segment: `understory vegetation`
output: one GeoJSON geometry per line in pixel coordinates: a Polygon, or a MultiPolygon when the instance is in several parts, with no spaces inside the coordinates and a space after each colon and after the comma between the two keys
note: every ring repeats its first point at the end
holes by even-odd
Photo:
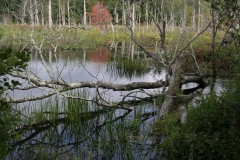
{"type": "Polygon", "coordinates": [[[226,86],[226,90],[219,94],[212,90],[209,95],[202,95],[200,98],[196,99],[194,105],[189,105],[186,110],[186,116],[183,122],[180,118],[181,113],[177,112],[169,115],[164,119],[158,121],[155,125],[154,132],[158,137],[160,142],[158,148],[164,153],[160,156],[170,159],[187,159],[202,160],[207,159],[211,160],[228,159],[236,160],[240,158],[239,149],[240,151],[240,120],[239,116],[240,112],[240,84],[238,70],[239,72],[239,65],[234,69],[237,73],[235,78],[226,86]]]}
{"type": "Polygon", "coordinates": [[[25,64],[29,59],[29,52],[26,50],[21,51],[23,52],[18,52],[12,53],[12,49],[8,48],[4,50],[0,50],[0,132],[0,142],[1,140],[0,147],[0,158],[4,155],[5,155],[12,149],[11,144],[12,138],[16,137],[17,133],[10,134],[10,132],[14,127],[18,125],[19,120],[18,117],[18,113],[13,110],[12,109],[10,104],[6,102],[6,99],[2,96],[7,89],[13,90],[11,89],[16,86],[21,84],[17,81],[13,80],[9,80],[9,79],[6,75],[14,69],[21,71],[26,68],[27,65],[25,64]]]}

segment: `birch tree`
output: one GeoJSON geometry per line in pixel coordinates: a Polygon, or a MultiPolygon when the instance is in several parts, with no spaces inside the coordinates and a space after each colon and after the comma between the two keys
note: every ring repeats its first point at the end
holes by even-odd
{"type": "Polygon", "coordinates": [[[23,0],[22,7],[22,18],[21,16],[22,21],[22,25],[25,24],[26,12],[27,0],[25,0],[24,2],[23,0]]]}
{"type": "Polygon", "coordinates": [[[51,31],[53,23],[52,18],[52,1],[50,0],[48,0],[48,24],[51,31]]]}
{"type": "Polygon", "coordinates": [[[83,20],[83,26],[86,27],[87,25],[87,19],[86,6],[86,0],[83,0],[83,9],[84,7],[83,11],[84,9],[83,20]]]}
{"type": "Polygon", "coordinates": [[[34,16],[35,20],[35,25],[39,26],[40,22],[39,24],[39,5],[37,1],[38,0],[34,0],[35,12],[35,18],[34,16]]]}

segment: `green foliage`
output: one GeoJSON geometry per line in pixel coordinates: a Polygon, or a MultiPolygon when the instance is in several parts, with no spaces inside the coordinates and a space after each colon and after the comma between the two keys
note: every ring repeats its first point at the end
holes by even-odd
{"type": "Polygon", "coordinates": [[[227,90],[219,96],[214,92],[210,93],[207,97],[203,97],[197,101],[197,106],[193,107],[189,107],[187,111],[187,115],[186,120],[184,124],[179,123],[179,119],[178,116],[170,115],[163,120],[158,122],[155,128],[155,132],[162,138],[163,142],[159,146],[162,150],[162,156],[171,159],[231,159],[235,160],[240,158],[240,152],[239,154],[240,146],[240,120],[239,116],[240,112],[240,82],[238,78],[237,80],[228,85],[227,90]]]}
{"type": "Polygon", "coordinates": [[[78,29],[76,33],[71,31],[70,31],[66,34],[64,38],[61,42],[60,47],[63,50],[79,50],[84,49],[95,48],[102,45],[106,45],[110,43],[113,39],[116,41],[129,41],[129,39],[127,35],[122,31],[118,33],[109,32],[106,34],[102,34],[100,29],[98,28],[90,28],[86,31],[85,31],[82,29],[78,29]]]}
{"type": "MultiPolygon", "coordinates": [[[[12,136],[11,137],[10,131],[14,125],[16,125],[17,121],[17,117],[11,109],[11,106],[6,102],[4,98],[1,97],[1,94],[7,89],[13,89],[14,86],[20,85],[21,84],[17,81],[13,80],[10,81],[8,77],[5,75],[12,71],[22,71],[26,68],[27,64],[26,63],[29,59],[29,53],[26,49],[22,52],[18,52],[14,53],[13,54],[12,49],[9,48],[5,50],[0,50],[0,131],[1,129],[0,135],[1,139],[0,150],[0,157],[4,157],[11,148],[10,144],[12,136]]],[[[17,133],[14,134],[17,135],[17,133]]]]}
{"type": "Polygon", "coordinates": [[[4,156],[11,148],[10,145],[10,141],[11,137],[9,133],[8,132],[11,128],[13,125],[13,123],[16,119],[8,113],[12,113],[11,112],[9,105],[1,99],[0,100],[0,131],[1,129],[0,136],[1,137],[0,140],[1,141],[0,148],[0,158],[4,156]],[[9,119],[11,119],[10,123],[9,120],[9,119]]]}
{"type": "Polygon", "coordinates": [[[0,95],[4,90],[5,89],[11,89],[15,86],[20,85],[20,84],[18,81],[12,80],[9,82],[9,80],[7,76],[4,76],[7,74],[12,71],[17,71],[21,72],[22,71],[26,68],[27,64],[26,63],[29,59],[29,52],[26,50],[21,51],[23,52],[19,52],[13,53],[11,48],[7,48],[9,49],[1,50],[0,51],[0,90],[0,95]]]}

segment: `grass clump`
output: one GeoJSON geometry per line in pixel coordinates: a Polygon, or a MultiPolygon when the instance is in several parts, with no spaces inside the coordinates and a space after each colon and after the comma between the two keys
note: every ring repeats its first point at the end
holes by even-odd
{"type": "Polygon", "coordinates": [[[146,69],[146,63],[145,63],[140,60],[136,60],[132,61],[134,60],[127,58],[120,58],[119,61],[117,59],[116,68],[118,69],[122,69],[124,67],[125,70],[131,70],[142,71],[146,69]]]}
{"type": "Polygon", "coordinates": [[[137,59],[133,60],[127,57],[117,57],[113,63],[112,62],[108,63],[107,68],[107,72],[111,74],[111,76],[116,78],[118,77],[122,78],[123,77],[127,77],[130,79],[136,76],[136,77],[140,77],[145,73],[149,71],[148,67],[147,69],[148,63],[147,61],[142,61],[141,59],[137,59]]]}
{"type": "Polygon", "coordinates": [[[188,107],[186,120],[183,125],[180,122],[178,117],[175,113],[168,116],[163,120],[156,123],[155,128],[155,133],[160,137],[162,141],[159,146],[162,151],[162,157],[166,157],[169,159],[231,159],[235,160],[240,158],[240,152],[239,154],[240,146],[240,120],[239,116],[240,112],[240,82],[238,78],[228,86],[226,91],[225,91],[219,96],[214,92],[210,93],[207,97],[203,97],[197,101],[197,107],[188,107]]]}

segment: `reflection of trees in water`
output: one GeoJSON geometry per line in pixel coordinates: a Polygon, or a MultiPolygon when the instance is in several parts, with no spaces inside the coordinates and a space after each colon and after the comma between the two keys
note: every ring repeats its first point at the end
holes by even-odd
{"type": "Polygon", "coordinates": [[[115,61],[108,63],[107,68],[107,72],[112,76],[110,77],[119,78],[129,78],[130,80],[135,77],[141,77],[148,73],[150,69],[147,67],[145,66],[149,66],[149,62],[147,60],[141,59],[130,59],[126,57],[118,57],[114,59],[116,60],[115,61]]]}
{"type": "Polygon", "coordinates": [[[97,62],[104,63],[109,61],[111,56],[111,54],[110,50],[106,47],[103,47],[103,46],[99,48],[94,51],[90,52],[87,57],[89,60],[96,63],[97,62]]]}
{"type": "MultiPolygon", "coordinates": [[[[43,122],[27,126],[21,128],[21,132],[24,134],[24,138],[15,143],[16,150],[10,153],[8,159],[59,159],[75,158],[92,159],[124,159],[128,157],[135,160],[135,156],[156,156],[156,149],[153,143],[149,144],[146,144],[138,140],[142,135],[144,139],[145,131],[139,129],[140,125],[147,125],[142,123],[133,123],[130,119],[126,120],[129,113],[128,111],[120,116],[116,116],[112,111],[108,111],[105,109],[101,109],[103,110],[79,113],[78,117],[70,121],[71,117],[65,117],[52,120],[47,120],[43,122]],[[143,149],[148,150],[148,155],[144,155],[143,149]],[[79,118],[81,117],[85,117],[85,119],[79,118]],[[136,139],[133,137],[139,137],[136,139]]],[[[151,115],[147,118],[144,116],[138,118],[143,122],[155,115],[151,113],[151,115]]],[[[59,118],[65,114],[63,113],[59,113],[59,118]]],[[[49,112],[44,114],[50,114],[49,112]]]]}
{"type": "MultiPolygon", "coordinates": [[[[126,159],[126,157],[133,159],[137,159],[136,156],[143,156],[143,149],[149,153],[149,146],[141,143],[145,140],[139,132],[144,132],[138,128],[147,125],[138,122],[140,121],[130,119],[126,122],[124,117],[127,115],[115,116],[115,114],[111,112],[98,115],[92,114],[95,112],[88,111],[87,116],[80,116],[75,110],[71,112],[77,114],[71,115],[56,113],[42,113],[49,115],[46,117],[51,117],[51,114],[56,115],[56,120],[49,119],[45,119],[40,123],[32,124],[28,126],[22,126],[21,131],[18,130],[19,134],[24,135],[23,137],[14,142],[15,151],[9,155],[9,159],[67,159],[67,157],[80,157],[84,159],[90,158],[97,159],[126,159]],[[134,135],[128,135],[132,132],[134,127],[134,135]],[[68,121],[74,117],[75,121],[68,121]],[[135,138],[141,141],[141,142],[133,140],[135,138]],[[78,117],[85,117],[83,120],[78,117]],[[143,145],[148,148],[142,148],[143,145]]],[[[132,56],[127,58],[122,58],[114,57],[115,62],[108,63],[112,65],[112,73],[120,74],[125,77],[141,76],[149,71],[146,70],[147,62],[143,60],[134,60],[134,55],[132,51],[132,56]]],[[[108,62],[111,56],[110,52],[107,48],[101,47],[101,48],[89,54],[88,59],[94,62],[108,62]]],[[[50,51],[46,56],[51,64],[55,61],[50,51]]],[[[47,108],[49,109],[54,104],[48,104],[47,108]]],[[[66,108],[70,108],[69,102],[66,108]]],[[[145,135],[148,135],[149,130],[147,131],[145,135]]],[[[59,56],[64,57],[60,53],[59,56]]],[[[74,108],[80,105],[77,105],[72,108],[74,108]]]]}

